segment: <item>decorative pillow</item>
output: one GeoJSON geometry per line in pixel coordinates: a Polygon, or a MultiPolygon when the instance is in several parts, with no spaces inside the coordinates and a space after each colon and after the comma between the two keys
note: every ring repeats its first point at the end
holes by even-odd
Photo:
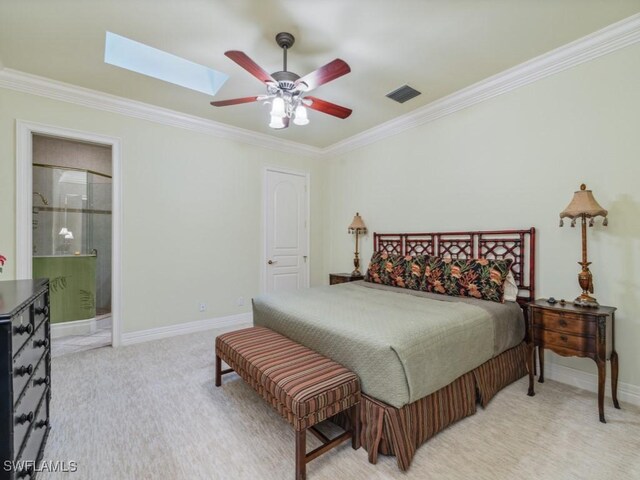
{"type": "Polygon", "coordinates": [[[511,267],[512,260],[462,259],[445,258],[429,256],[426,260],[424,279],[421,289],[429,292],[438,293],[454,296],[465,296],[504,303],[504,284],[511,267]]]}
{"type": "Polygon", "coordinates": [[[426,259],[424,255],[412,256],[404,256],[396,254],[390,254],[386,252],[375,252],[372,256],[365,278],[365,281],[415,290],[421,289],[422,281],[426,259]]]}
{"type": "Polygon", "coordinates": [[[508,276],[506,278],[504,285],[504,301],[516,301],[519,293],[519,290],[512,272],[510,269],[508,276]]]}

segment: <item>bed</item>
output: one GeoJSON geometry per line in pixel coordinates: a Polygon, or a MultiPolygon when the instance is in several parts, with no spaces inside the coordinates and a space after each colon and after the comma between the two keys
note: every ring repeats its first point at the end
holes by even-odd
{"type": "MultiPolygon", "coordinates": [[[[526,374],[524,305],[534,297],[535,229],[525,230],[493,231],[479,232],[374,234],[374,251],[413,256],[423,254],[455,258],[513,259],[512,272],[519,291],[516,302],[499,303],[471,298],[455,297],[360,281],[256,297],[253,302],[254,325],[268,327],[346,366],[360,377],[363,392],[362,425],[362,443],[369,453],[369,460],[375,464],[378,454],[395,455],[400,469],[407,470],[417,448],[435,434],[460,419],[475,413],[477,404],[486,405],[497,391],[526,374]]],[[[347,427],[349,418],[344,414],[334,420],[347,427]]]]}

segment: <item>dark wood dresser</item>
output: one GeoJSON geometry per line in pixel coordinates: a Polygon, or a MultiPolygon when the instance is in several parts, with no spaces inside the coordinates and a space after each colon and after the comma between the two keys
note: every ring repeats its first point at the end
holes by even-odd
{"type": "Polygon", "coordinates": [[[332,273],[329,275],[330,281],[330,285],[334,285],[344,283],[361,280],[365,277],[362,275],[353,275],[349,273],[332,273]]]}
{"type": "Polygon", "coordinates": [[[0,480],[35,478],[50,429],[49,418],[50,390],[50,333],[49,310],[49,280],[0,281],[0,480]],[[16,470],[10,462],[22,466],[16,470]]]}
{"type": "MultiPolygon", "coordinates": [[[[612,376],[611,380],[612,398],[615,408],[620,408],[617,398],[618,366],[618,356],[615,349],[615,307],[599,306],[597,308],[576,306],[572,304],[549,304],[544,298],[529,304],[530,337],[532,341],[529,362],[530,368],[534,363],[534,350],[536,346],[539,350],[540,373],[538,382],[544,383],[544,349],[548,349],[562,356],[588,357],[596,362],[598,373],[598,404],[600,421],[606,424],[604,412],[604,391],[606,375],[606,361],[610,359],[612,376]]],[[[533,396],[533,369],[529,368],[530,374],[529,396],[533,396]]]]}

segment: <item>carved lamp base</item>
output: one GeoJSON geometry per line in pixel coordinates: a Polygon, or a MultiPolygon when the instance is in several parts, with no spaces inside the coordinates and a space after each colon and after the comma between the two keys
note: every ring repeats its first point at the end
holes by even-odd
{"type": "Polygon", "coordinates": [[[600,305],[599,304],[595,298],[591,296],[586,293],[584,293],[577,297],[574,301],[574,305],[578,306],[587,307],[591,307],[596,308],[600,305]]]}
{"type": "Polygon", "coordinates": [[[360,271],[360,262],[357,251],[355,254],[354,263],[354,267],[356,268],[352,271],[351,275],[354,276],[360,276],[362,275],[360,271]]]}

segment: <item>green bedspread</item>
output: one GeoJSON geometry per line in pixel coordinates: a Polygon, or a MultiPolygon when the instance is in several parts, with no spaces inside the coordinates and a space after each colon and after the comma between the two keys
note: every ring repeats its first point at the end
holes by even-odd
{"type": "Polygon", "coordinates": [[[520,343],[525,335],[521,308],[511,301],[504,304],[473,299],[451,297],[371,284],[364,282],[353,282],[340,285],[317,287],[291,292],[258,296],[253,301],[254,324],[270,328],[344,365],[359,375],[363,392],[386,403],[399,408],[439,389],[503,351],[520,343]]]}

